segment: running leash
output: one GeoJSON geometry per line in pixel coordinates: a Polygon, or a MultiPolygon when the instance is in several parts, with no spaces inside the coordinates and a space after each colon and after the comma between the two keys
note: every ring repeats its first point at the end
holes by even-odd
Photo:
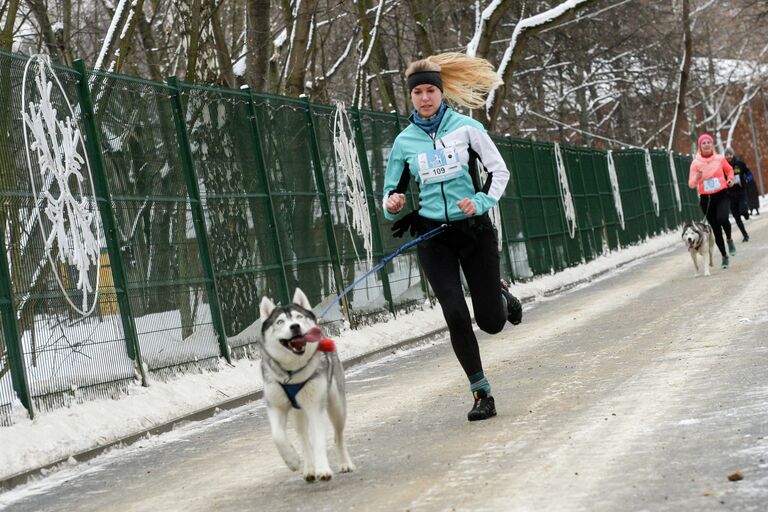
{"type": "Polygon", "coordinates": [[[433,237],[444,231],[448,224],[441,224],[441,225],[423,234],[404,244],[392,253],[386,256],[375,266],[351,284],[318,314],[318,317],[321,318],[336,304],[357,285],[373,273],[379,270],[401,253],[409,248],[433,237]]]}

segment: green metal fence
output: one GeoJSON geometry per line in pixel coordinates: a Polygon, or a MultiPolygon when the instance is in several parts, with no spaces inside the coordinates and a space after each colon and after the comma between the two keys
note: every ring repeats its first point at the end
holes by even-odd
{"type": "MultiPolygon", "coordinates": [[[[128,386],[195,368],[216,368],[220,360],[248,355],[259,337],[258,302],[265,295],[285,303],[299,285],[315,305],[329,304],[341,290],[404,241],[393,237],[381,211],[384,175],[392,141],[409,120],[397,114],[347,110],[349,124],[363,176],[371,226],[371,262],[366,261],[365,239],[352,229],[345,193],[346,178],[334,150],[335,107],[294,99],[184,83],[171,78],[165,84],[87,70],[81,61],[72,68],[54,67],[49,98],[64,134],[67,116],[82,136],[88,166],[62,186],[41,174],[43,160],[37,158],[21,113],[44,102],[46,93],[24,72],[47,72],[39,61],[7,53],[0,54],[0,96],[7,106],[0,118],[0,425],[12,423],[19,401],[30,415],[86,399],[118,397],[128,386]],[[90,267],[78,274],[69,258],[56,258],[57,242],[49,243],[47,204],[66,191],[93,217],[99,245],[90,267]],[[77,314],[67,301],[81,297],[94,310],[88,315],[77,314]],[[99,288],[85,293],[81,285],[84,277],[99,288]]],[[[522,280],[577,265],[700,217],[695,192],[687,188],[688,157],[673,155],[681,206],[679,210],[667,152],[650,152],[658,204],[657,214],[643,150],[613,151],[626,224],[622,229],[612,190],[605,150],[562,145],[563,168],[559,169],[554,144],[492,136],[513,174],[499,208],[502,275],[522,280]],[[565,176],[575,212],[574,227],[567,218],[560,172],[565,176]]],[[[413,248],[361,283],[324,317],[330,328],[371,322],[405,311],[432,297],[413,248]]],[[[418,205],[414,182],[407,196],[412,208],[418,205]]]]}

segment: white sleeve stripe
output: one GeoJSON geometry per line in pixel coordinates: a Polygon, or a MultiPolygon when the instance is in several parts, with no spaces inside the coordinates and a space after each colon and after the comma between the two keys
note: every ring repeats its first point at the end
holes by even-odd
{"type": "Polygon", "coordinates": [[[498,149],[485,131],[479,129],[473,126],[467,126],[468,131],[473,150],[479,155],[481,161],[487,170],[493,177],[490,188],[487,195],[498,201],[503,194],[510,177],[510,173],[498,149]]]}

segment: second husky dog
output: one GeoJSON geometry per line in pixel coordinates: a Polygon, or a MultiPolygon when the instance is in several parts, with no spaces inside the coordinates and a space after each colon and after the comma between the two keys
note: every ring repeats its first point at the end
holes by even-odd
{"type": "Polygon", "coordinates": [[[695,276],[699,275],[698,255],[701,255],[703,262],[703,272],[704,276],[710,276],[709,266],[713,266],[712,256],[713,257],[714,238],[710,227],[706,224],[699,222],[691,222],[685,224],[682,234],[682,238],[687,247],[693,261],[695,269],[695,276]],[[709,259],[707,263],[707,254],[709,259]]]}
{"type": "Polygon", "coordinates": [[[264,393],[273,438],[280,454],[289,468],[294,471],[299,470],[300,458],[287,436],[287,420],[292,409],[304,456],[303,475],[306,481],[330,480],[333,475],[327,457],[325,417],[327,412],[334,429],[336,446],[342,472],[349,472],[355,469],[344,442],[344,431],[346,416],[345,382],[342,364],[336,351],[319,351],[320,331],[306,295],[297,287],[292,303],[285,306],[277,306],[265,296],[260,303],[262,368],[264,393]]]}

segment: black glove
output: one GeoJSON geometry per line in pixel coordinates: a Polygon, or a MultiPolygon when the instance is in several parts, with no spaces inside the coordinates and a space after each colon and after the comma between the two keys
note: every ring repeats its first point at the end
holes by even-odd
{"type": "Polygon", "coordinates": [[[398,220],[392,225],[391,229],[393,237],[398,238],[402,237],[405,232],[408,230],[413,238],[417,233],[420,221],[418,209],[407,214],[398,220]]]}

